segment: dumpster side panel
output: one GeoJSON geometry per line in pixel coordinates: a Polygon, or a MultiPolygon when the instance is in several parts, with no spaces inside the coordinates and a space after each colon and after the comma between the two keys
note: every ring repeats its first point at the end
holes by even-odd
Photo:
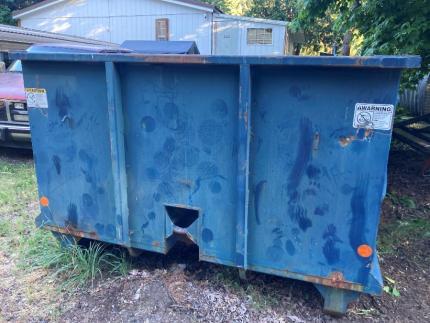
{"type": "Polygon", "coordinates": [[[376,238],[381,200],[385,192],[387,162],[391,136],[391,131],[353,129],[354,108],[356,103],[373,103],[396,104],[400,71],[364,69],[354,71],[350,69],[304,68],[285,67],[281,68],[259,67],[254,70],[252,127],[249,230],[249,266],[253,269],[285,275],[299,274],[303,280],[314,281],[310,277],[336,278],[337,283],[345,281],[360,284],[377,293],[381,287],[376,281],[380,278],[369,275],[371,268],[377,266],[376,251],[374,257],[362,258],[357,253],[358,246],[365,244],[376,250],[376,238]]]}
{"type": "Polygon", "coordinates": [[[55,231],[112,242],[117,242],[118,223],[113,211],[112,172],[111,166],[108,123],[105,72],[104,65],[100,64],[25,62],[25,83],[27,88],[43,88],[47,90],[48,108],[29,108],[30,112],[33,149],[40,196],[46,196],[49,200],[49,206],[42,208],[38,223],[46,226],[55,231]]]}
{"type": "Polygon", "coordinates": [[[123,86],[122,91],[125,116],[125,134],[131,240],[133,246],[160,252],[167,252],[170,246],[168,242],[175,230],[189,236],[192,241],[198,243],[202,259],[234,265],[235,216],[238,205],[237,200],[236,168],[237,158],[238,86],[238,68],[234,66],[198,66],[164,65],[140,66],[129,64],[124,64],[119,67],[123,86]],[[193,217],[196,209],[199,217],[193,221],[193,217]],[[167,210],[172,210],[174,221],[167,210]]]}

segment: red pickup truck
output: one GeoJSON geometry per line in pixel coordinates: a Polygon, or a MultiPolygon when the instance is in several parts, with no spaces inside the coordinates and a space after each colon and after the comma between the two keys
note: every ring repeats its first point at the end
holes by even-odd
{"type": "Polygon", "coordinates": [[[31,141],[29,121],[24,88],[22,70],[20,61],[14,61],[9,67],[6,72],[0,73],[0,146],[23,148],[31,148],[31,141]]]}

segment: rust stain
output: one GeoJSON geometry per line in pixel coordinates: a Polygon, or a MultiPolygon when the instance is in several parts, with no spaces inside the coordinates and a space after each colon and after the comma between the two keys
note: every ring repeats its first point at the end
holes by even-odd
{"type": "Polygon", "coordinates": [[[156,240],[152,241],[151,245],[155,247],[159,247],[160,246],[160,242],[158,241],[154,241],[156,240]]]}
{"type": "Polygon", "coordinates": [[[348,136],[343,136],[339,137],[339,143],[341,146],[342,147],[346,147],[351,144],[355,139],[356,141],[356,137],[355,135],[352,135],[348,136]]]}
{"type": "Polygon", "coordinates": [[[365,139],[366,139],[370,138],[373,134],[373,130],[371,129],[366,129],[365,134],[365,139]]]}
{"type": "Polygon", "coordinates": [[[373,130],[371,129],[366,129],[364,134],[363,138],[360,138],[357,136],[358,132],[361,129],[357,129],[357,133],[353,135],[345,136],[340,136],[338,140],[340,146],[344,148],[350,145],[352,142],[357,141],[365,141],[369,140],[372,136],[373,134],[373,130]]]}
{"type": "Polygon", "coordinates": [[[129,56],[132,56],[138,58],[143,58],[145,62],[152,63],[170,63],[191,64],[204,64],[208,63],[207,59],[199,55],[167,55],[157,56],[138,54],[132,54],[129,56]]]}
{"type": "Polygon", "coordinates": [[[353,283],[346,281],[345,280],[343,274],[340,272],[332,272],[328,277],[324,277],[312,276],[305,275],[303,276],[303,280],[309,282],[327,286],[336,288],[345,289],[356,291],[360,291],[359,292],[363,291],[363,286],[353,283]]]}
{"type": "Polygon", "coordinates": [[[218,263],[218,264],[222,264],[222,261],[217,258],[217,257],[209,255],[199,254],[199,259],[202,260],[209,262],[218,263]]]}
{"type": "Polygon", "coordinates": [[[86,232],[78,230],[77,229],[70,226],[65,227],[65,228],[54,226],[49,225],[45,225],[44,228],[48,230],[56,232],[70,235],[81,238],[88,238],[92,239],[97,240],[100,238],[96,232],[86,232]]]}

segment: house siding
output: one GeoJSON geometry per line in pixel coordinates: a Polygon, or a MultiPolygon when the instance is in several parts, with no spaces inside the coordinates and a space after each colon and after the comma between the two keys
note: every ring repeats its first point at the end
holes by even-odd
{"type": "Polygon", "coordinates": [[[45,31],[84,37],[116,43],[121,43],[126,40],[155,40],[155,19],[165,18],[169,19],[169,40],[195,41],[201,54],[236,55],[284,55],[286,29],[285,25],[246,20],[230,16],[214,14],[207,11],[158,0],[69,0],[26,14],[20,18],[20,23],[24,27],[45,31]],[[273,42],[269,45],[258,44],[252,45],[247,44],[247,28],[272,28],[273,42]],[[230,30],[232,43],[228,43],[227,35],[222,33],[226,28],[230,30]]]}
{"type": "Polygon", "coordinates": [[[231,30],[231,37],[226,39],[236,42],[235,49],[238,55],[284,55],[284,49],[286,30],[286,26],[282,25],[236,19],[233,17],[229,18],[217,17],[215,14],[214,21],[217,33],[214,38],[215,53],[219,55],[229,55],[230,53],[225,51],[228,46],[223,46],[222,42],[226,40],[219,34],[226,30],[231,30]],[[248,28],[268,28],[272,29],[272,44],[263,45],[261,44],[247,44],[247,32],[248,28]]]}
{"type": "Polygon", "coordinates": [[[70,0],[65,2],[42,9],[21,18],[20,20],[23,27],[46,31],[90,38],[117,43],[121,43],[126,40],[155,40],[155,20],[161,18],[169,18],[170,40],[194,40],[202,54],[211,54],[212,32],[212,14],[204,11],[183,6],[155,0],[70,0]]]}

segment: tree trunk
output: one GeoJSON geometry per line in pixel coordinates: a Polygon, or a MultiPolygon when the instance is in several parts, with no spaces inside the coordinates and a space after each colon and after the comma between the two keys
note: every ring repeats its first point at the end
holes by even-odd
{"type": "Polygon", "coordinates": [[[351,43],[353,36],[353,34],[351,30],[348,30],[344,35],[343,40],[342,51],[342,55],[346,56],[350,56],[351,43]]]}
{"type": "MultiPolygon", "coordinates": [[[[349,29],[344,35],[343,39],[342,50],[342,55],[346,56],[350,56],[351,44],[351,42],[353,38],[353,33],[352,29],[349,29]]],[[[361,5],[360,0],[355,0],[355,1],[351,8],[351,14],[361,5]]]]}

